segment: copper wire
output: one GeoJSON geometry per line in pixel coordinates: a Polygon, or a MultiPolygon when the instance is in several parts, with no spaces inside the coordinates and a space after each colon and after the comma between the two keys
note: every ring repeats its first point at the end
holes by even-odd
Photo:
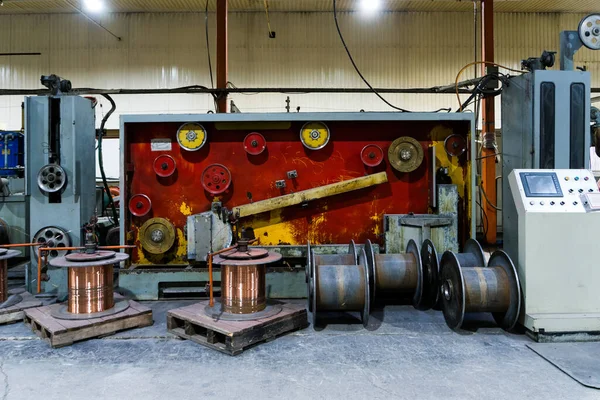
{"type": "Polygon", "coordinates": [[[4,260],[0,260],[0,303],[5,302],[8,298],[8,264],[6,259],[4,260]]]}
{"type": "Polygon", "coordinates": [[[248,314],[263,311],[266,307],[266,264],[259,265],[247,265],[241,266],[221,265],[221,299],[222,311],[235,314],[248,314]]]}
{"type": "Polygon", "coordinates": [[[113,281],[113,265],[103,265],[99,266],[79,267],[68,268],[68,312],[76,314],[96,313],[108,310],[114,306],[113,281]]]}

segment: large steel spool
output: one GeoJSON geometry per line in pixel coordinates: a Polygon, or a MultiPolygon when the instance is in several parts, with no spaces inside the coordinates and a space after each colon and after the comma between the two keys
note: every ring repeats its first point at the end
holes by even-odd
{"type": "Polygon", "coordinates": [[[420,251],[415,241],[411,239],[407,244],[405,253],[391,254],[376,254],[373,250],[371,242],[367,240],[365,244],[365,255],[371,274],[371,298],[383,297],[400,299],[410,297],[415,308],[425,310],[431,308],[435,284],[437,280],[437,272],[424,267],[420,251]]]}
{"type": "Polygon", "coordinates": [[[21,296],[17,294],[9,295],[8,280],[8,259],[21,255],[20,251],[15,250],[1,249],[0,247],[0,309],[6,308],[17,304],[23,300],[21,296]]]}
{"type": "Polygon", "coordinates": [[[212,263],[221,266],[221,299],[213,306],[208,305],[205,309],[207,315],[224,320],[254,320],[269,317],[277,314],[282,310],[279,305],[268,304],[266,292],[266,269],[268,264],[281,260],[282,254],[271,252],[264,249],[248,247],[248,241],[239,240],[236,248],[215,256],[212,263]]]}
{"type": "Polygon", "coordinates": [[[492,313],[493,317],[500,327],[506,330],[512,330],[517,323],[520,311],[521,295],[519,280],[516,268],[510,258],[504,251],[500,250],[493,253],[487,266],[471,251],[472,249],[464,249],[470,253],[461,253],[457,254],[447,250],[441,258],[440,279],[440,292],[443,312],[447,325],[452,329],[462,328],[466,313],[492,313]]]}
{"type": "MultiPolygon", "coordinates": [[[[354,254],[332,255],[317,255],[311,249],[311,269],[309,273],[309,295],[308,300],[309,308],[312,312],[312,319],[313,327],[316,326],[318,314],[322,312],[359,312],[364,326],[368,325],[371,304],[369,270],[363,248],[361,249],[357,260],[354,254]]],[[[356,248],[352,241],[349,247],[349,254],[356,248]]]]}
{"type": "Polygon", "coordinates": [[[428,309],[431,308],[438,311],[441,311],[441,305],[440,292],[438,284],[439,280],[439,266],[441,257],[439,256],[434,244],[431,240],[425,239],[422,244],[421,249],[421,257],[423,268],[427,272],[429,279],[424,285],[425,298],[430,300],[424,309],[428,309]]]}
{"type": "Polygon", "coordinates": [[[50,312],[52,316],[59,319],[77,320],[103,317],[125,311],[129,306],[129,302],[125,300],[114,302],[114,286],[113,281],[114,265],[128,259],[128,254],[91,249],[83,252],[73,253],[63,257],[56,258],[50,261],[50,266],[68,268],[68,298],[66,304],[50,312]]]}

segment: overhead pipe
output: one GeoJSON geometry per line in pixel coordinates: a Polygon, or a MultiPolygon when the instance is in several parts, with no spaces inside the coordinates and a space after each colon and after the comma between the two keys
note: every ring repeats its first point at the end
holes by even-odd
{"type": "MultiPolygon", "coordinates": [[[[228,4],[228,0],[217,0],[217,82],[217,89],[226,89],[228,81],[228,29],[227,24],[228,4]]],[[[228,109],[227,92],[222,92],[217,97],[217,108],[219,113],[227,113],[228,109]]]]}

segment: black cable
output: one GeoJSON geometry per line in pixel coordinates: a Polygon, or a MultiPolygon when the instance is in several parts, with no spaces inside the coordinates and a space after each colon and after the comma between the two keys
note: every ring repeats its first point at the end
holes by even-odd
{"type": "Polygon", "coordinates": [[[109,188],[106,176],[104,169],[103,161],[102,148],[102,140],[105,132],[104,129],[106,123],[108,119],[116,109],[116,105],[114,101],[110,95],[106,94],[101,95],[108,100],[111,104],[111,108],[108,112],[104,117],[101,123],[99,135],[98,140],[98,154],[99,168],[101,173],[104,189],[108,195],[109,201],[113,214],[113,222],[115,226],[119,226],[118,216],[116,210],[112,195],[109,188]]]}
{"type": "MultiPolygon", "coordinates": [[[[374,94],[390,107],[399,111],[404,112],[411,112],[411,111],[398,107],[392,104],[379,94],[375,88],[368,82],[359,69],[354,60],[347,46],[340,29],[337,16],[336,0],[333,0],[333,11],[335,24],[337,32],[352,65],[357,73],[363,81],[371,90],[374,94]]],[[[452,110],[449,108],[441,108],[433,112],[445,111],[449,112],[452,110]]]]}

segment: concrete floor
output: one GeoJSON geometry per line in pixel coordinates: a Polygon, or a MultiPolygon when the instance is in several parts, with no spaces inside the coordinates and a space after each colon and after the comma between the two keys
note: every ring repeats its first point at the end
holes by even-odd
{"type": "Polygon", "coordinates": [[[521,335],[509,335],[496,328],[483,328],[475,332],[454,333],[447,328],[440,312],[419,312],[408,306],[389,306],[373,313],[368,331],[360,325],[331,324],[317,332],[311,327],[255,347],[236,357],[231,357],[188,341],[179,340],[166,332],[165,311],[191,302],[151,302],[154,312],[155,326],[120,333],[111,337],[83,342],[64,348],[54,350],[33,335],[22,323],[0,327],[0,399],[137,399],[338,399],[529,399],[600,399],[600,391],[584,387],[526,348],[529,339],[521,335]]]}

